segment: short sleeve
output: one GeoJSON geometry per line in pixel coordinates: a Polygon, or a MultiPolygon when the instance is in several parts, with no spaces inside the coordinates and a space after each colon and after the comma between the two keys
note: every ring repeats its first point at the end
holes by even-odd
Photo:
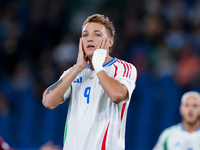
{"type": "Polygon", "coordinates": [[[132,98],[131,97],[132,93],[136,86],[137,71],[135,67],[131,64],[124,61],[119,60],[118,59],[116,63],[114,63],[115,70],[114,77],[117,81],[118,81],[126,86],[128,90],[129,96],[128,100],[132,98]]]}
{"type": "Polygon", "coordinates": [[[165,129],[160,135],[156,144],[153,149],[154,150],[164,150],[164,145],[167,138],[167,133],[165,129]]]}
{"type": "Polygon", "coordinates": [[[179,128],[179,124],[177,125],[175,125],[165,129],[160,135],[156,144],[153,149],[154,150],[165,150],[167,147],[168,137],[169,139],[170,134],[174,132],[177,128],[178,126],[179,128]]]}
{"type": "MultiPolygon", "coordinates": [[[[71,84],[65,93],[64,92],[63,98],[64,96],[64,101],[60,103],[62,104],[66,99],[70,97],[71,91],[71,84]]],[[[60,76],[59,80],[63,78],[68,72],[69,74],[69,72],[72,68],[73,67],[69,68],[68,70],[64,71],[62,75],[60,76]]]]}

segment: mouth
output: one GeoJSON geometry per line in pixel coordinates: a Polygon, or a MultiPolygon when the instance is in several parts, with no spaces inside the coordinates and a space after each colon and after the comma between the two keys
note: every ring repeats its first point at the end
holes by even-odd
{"type": "Polygon", "coordinates": [[[92,49],[96,47],[93,45],[88,45],[87,47],[88,49],[92,49]]]}

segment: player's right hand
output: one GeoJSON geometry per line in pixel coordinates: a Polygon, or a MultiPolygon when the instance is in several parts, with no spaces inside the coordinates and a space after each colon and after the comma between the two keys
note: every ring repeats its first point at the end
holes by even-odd
{"type": "Polygon", "coordinates": [[[84,50],[83,49],[83,45],[82,38],[80,38],[79,45],[79,51],[76,65],[81,69],[85,69],[87,66],[88,62],[88,58],[85,54],[84,50]]]}
{"type": "Polygon", "coordinates": [[[107,52],[107,50],[105,49],[96,49],[93,54],[92,61],[93,66],[96,72],[97,73],[101,71],[102,70],[104,70],[103,66],[102,66],[106,58],[107,52]]]}

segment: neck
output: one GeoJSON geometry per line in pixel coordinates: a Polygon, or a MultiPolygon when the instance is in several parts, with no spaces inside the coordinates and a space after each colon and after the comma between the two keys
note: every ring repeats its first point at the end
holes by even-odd
{"type": "MultiPolygon", "coordinates": [[[[107,56],[103,64],[103,65],[111,61],[113,58],[109,56],[107,56]]],[[[92,59],[89,59],[90,70],[91,69],[93,72],[94,68],[92,63],[92,59]]]]}
{"type": "Polygon", "coordinates": [[[194,123],[190,123],[183,121],[183,125],[186,131],[190,133],[191,133],[197,130],[200,126],[200,120],[198,120],[194,123]]]}

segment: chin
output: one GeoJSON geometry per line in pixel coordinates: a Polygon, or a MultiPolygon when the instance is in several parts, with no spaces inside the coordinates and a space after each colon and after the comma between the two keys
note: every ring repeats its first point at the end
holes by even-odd
{"type": "Polygon", "coordinates": [[[91,54],[87,54],[87,57],[90,59],[92,59],[93,53],[91,54]]]}
{"type": "Polygon", "coordinates": [[[187,122],[187,123],[192,125],[196,123],[198,120],[199,119],[189,119],[185,121],[187,122]]]}

